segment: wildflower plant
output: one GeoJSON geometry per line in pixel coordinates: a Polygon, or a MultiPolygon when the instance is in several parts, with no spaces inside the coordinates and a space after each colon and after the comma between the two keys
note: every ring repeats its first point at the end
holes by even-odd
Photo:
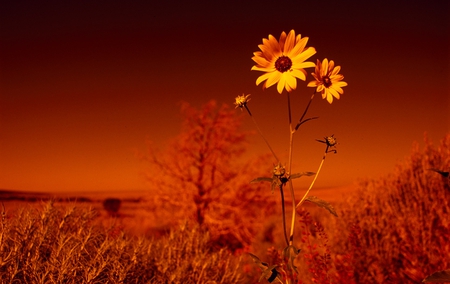
{"type": "Polygon", "coordinates": [[[316,181],[328,153],[337,153],[336,147],[337,141],[334,135],[327,136],[322,140],[316,140],[325,144],[325,151],[316,174],[308,171],[296,173],[292,172],[292,164],[294,135],[304,123],[317,119],[318,117],[307,117],[308,111],[316,93],[320,93],[331,105],[333,98],[339,99],[344,92],[342,88],[348,84],[343,81],[344,76],[339,74],[341,67],[335,65],[334,61],[325,59],[316,63],[308,60],[317,53],[315,47],[307,47],[309,37],[303,37],[292,29],[288,34],[282,32],[279,40],[270,35],[262,40],[262,44],[258,45],[260,50],[253,53],[252,60],[256,63],[250,70],[265,72],[256,79],[256,85],[262,84],[263,89],[276,85],[279,94],[286,94],[288,110],[289,136],[289,150],[287,163],[283,163],[278,157],[263,134],[249,108],[250,94],[236,97],[235,102],[236,108],[245,109],[251,118],[261,136],[271,152],[275,161],[271,177],[261,177],[254,179],[251,183],[265,181],[271,183],[271,190],[279,189],[281,196],[284,237],[286,244],[281,257],[285,263],[270,265],[261,261],[257,255],[250,254],[255,263],[262,269],[262,275],[260,280],[265,279],[270,283],[295,283],[298,271],[294,261],[300,251],[296,246],[294,240],[294,235],[296,219],[296,212],[306,200],[326,209],[332,214],[337,216],[333,207],[327,202],[309,194],[316,181]],[[306,81],[307,77],[307,68],[316,68],[312,74],[313,80],[308,83],[306,87],[315,87],[314,91],[298,121],[294,125],[291,109],[291,93],[298,88],[297,80],[306,81]],[[314,176],[309,188],[298,202],[296,198],[292,180],[303,176],[314,176]],[[289,190],[292,202],[292,215],[289,235],[287,230],[286,217],[286,210],[284,200],[284,190],[285,186],[289,190]]]}

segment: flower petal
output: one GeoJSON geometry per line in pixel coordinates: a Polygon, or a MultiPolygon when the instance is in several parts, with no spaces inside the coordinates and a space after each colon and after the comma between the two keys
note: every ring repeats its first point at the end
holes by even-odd
{"type": "Polygon", "coordinates": [[[265,88],[267,88],[273,85],[279,81],[281,77],[282,77],[280,72],[276,71],[275,72],[269,73],[268,73],[269,75],[265,84],[265,88]]]}
{"type": "Polygon", "coordinates": [[[343,75],[339,74],[330,76],[329,77],[332,82],[336,82],[340,81],[344,78],[343,75]]]}
{"type": "Polygon", "coordinates": [[[256,65],[252,67],[251,70],[261,71],[266,72],[272,72],[276,71],[275,67],[273,66],[265,67],[261,67],[256,65]]]}
{"type": "Polygon", "coordinates": [[[295,31],[293,30],[291,30],[287,36],[285,44],[283,50],[283,54],[289,56],[291,51],[294,47],[295,43],[295,31]]]}
{"type": "Polygon", "coordinates": [[[290,57],[294,57],[295,55],[300,54],[304,50],[308,40],[308,37],[304,37],[299,40],[289,54],[290,57]]]}
{"type": "Polygon", "coordinates": [[[328,60],[329,59],[325,58],[322,63],[321,76],[323,77],[328,76],[328,60]]]}
{"type": "Polygon", "coordinates": [[[333,86],[337,86],[342,87],[348,86],[347,82],[343,81],[338,82],[334,83],[333,82],[333,86]]]}
{"type": "Polygon", "coordinates": [[[341,67],[339,66],[338,66],[334,67],[334,68],[330,74],[330,76],[332,76],[337,75],[340,71],[341,67]]]}
{"type": "MultiPolygon", "coordinates": [[[[332,60],[330,60],[328,65],[328,69],[327,74],[331,75],[332,72],[335,67],[334,61],[332,60]]],[[[338,73],[337,71],[336,75],[338,73]]]]}
{"type": "Polygon", "coordinates": [[[340,98],[340,94],[337,92],[338,91],[332,88],[328,88],[329,93],[331,94],[338,99],[340,98]]]}
{"type": "Polygon", "coordinates": [[[310,61],[306,62],[303,62],[299,64],[296,64],[295,67],[293,65],[293,69],[297,69],[310,68],[315,66],[316,65],[312,62],[308,62],[310,61]]]}
{"type": "Polygon", "coordinates": [[[284,76],[280,76],[280,78],[278,82],[277,89],[277,91],[281,94],[286,84],[285,83],[285,78],[284,76]]]}
{"type": "Polygon", "coordinates": [[[316,53],[316,52],[315,48],[311,47],[308,47],[308,48],[298,55],[294,57],[291,58],[293,65],[300,63],[306,60],[316,53]]]}
{"type": "Polygon", "coordinates": [[[333,96],[332,96],[329,94],[327,94],[326,98],[329,103],[331,104],[333,101],[333,96]]]}
{"type": "Polygon", "coordinates": [[[317,81],[310,81],[307,85],[307,87],[317,87],[318,86],[317,81]]]}
{"type": "Polygon", "coordinates": [[[272,73],[266,73],[258,77],[256,81],[256,85],[258,85],[262,82],[268,79],[272,73]]]}
{"type": "Polygon", "coordinates": [[[295,77],[300,79],[304,81],[306,80],[306,71],[303,69],[293,69],[290,73],[295,77]]]}
{"type": "Polygon", "coordinates": [[[280,52],[278,52],[270,47],[266,45],[261,45],[259,46],[262,52],[262,57],[264,57],[269,61],[270,61],[279,56],[280,52]]]}
{"type": "Polygon", "coordinates": [[[271,64],[272,63],[267,60],[266,59],[266,58],[258,56],[254,56],[253,58],[252,56],[252,60],[257,64],[258,64],[259,67],[269,67],[271,64]]]}
{"type": "Polygon", "coordinates": [[[334,83],[331,87],[330,85],[330,89],[332,89],[337,90],[335,91],[342,94],[343,93],[343,89],[335,84],[334,83]]]}
{"type": "Polygon", "coordinates": [[[283,74],[285,78],[286,82],[286,84],[289,88],[290,90],[288,91],[295,90],[297,87],[297,82],[296,77],[295,77],[291,74],[294,72],[287,73],[287,72],[283,74]]]}
{"type": "Polygon", "coordinates": [[[279,42],[279,46],[280,54],[279,56],[281,56],[283,51],[284,51],[284,47],[286,39],[286,33],[283,31],[280,36],[279,42]]]}

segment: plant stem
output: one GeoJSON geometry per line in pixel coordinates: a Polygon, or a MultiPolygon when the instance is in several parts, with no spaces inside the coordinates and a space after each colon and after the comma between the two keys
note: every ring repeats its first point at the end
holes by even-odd
{"type": "MultiPolygon", "coordinates": [[[[290,100],[290,92],[288,92],[288,107],[289,123],[290,131],[289,148],[288,169],[288,174],[291,175],[293,148],[293,136],[295,132],[292,127],[291,109],[290,100]]],[[[294,191],[292,181],[293,180],[289,179],[289,186],[292,202],[292,212],[291,225],[289,241],[289,245],[293,245],[294,232],[295,226],[295,216],[296,218],[295,204],[296,204],[294,191]]]]}
{"type": "Polygon", "coordinates": [[[283,227],[284,237],[285,235],[286,244],[289,245],[289,240],[287,236],[286,226],[285,209],[284,198],[283,185],[280,185],[281,200],[282,208],[283,227]]]}
{"type": "Polygon", "coordinates": [[[264,136],[256,121],[252,115],[252,114],[247,106],[248,105],[244,105],[244,106],[251,118],[256,127],[257,130],[259,134],[262,138],[270,150],[272,154],[278,163],[280,163],[280,161],[275,153],[267,140],[264,136]]]}
{"type": "MultiPolygon", "coordinates": [[[[309,118],[304,120],[304,116],[305,117],[315,95],[316,91],[311,95],[309,102],[306,107],[295,128],[292,127],[291,109],[290,102],[290,92],[288,92],[288,112],[289,116],[290,136],[289,154],[288,171],[289,175],[292,174],[291,169],[292,165],[293,145],[293,136],[294,134],[302,124],[310,120],[316,119],[319,117],[315,117],[309,118]]],[[[296,204],[294,193],[293,184],[291,179],[289,179],[289,186],[292,198],[292,203],[293,207],[292,211],[291,228],[289,242],[290,245],[293,245],[293,239],[295,226],[296,208],[296,204]]],[[[307,196],[303,196],[302,203],[307,196]]],[[[315,178],[312,184],[314,184],[317,174],[316,174],[315,178]]],[[[320,172],[320,167],[319,170],[320,172]]],[[[308,191],[309,192],[310,188],[308,191]]]]}
{"type": "Polygon", "coordinates": [[[312,182],[311,183],[308,189],[304,195],[299,203],[297,204],[295,208],[299,208],[304,201],[308,195],[310,191],[314,185],[317,178],[320,172],[325,160],[326,156],[328,152],[329,147],[327,146],[321,162],[317,171],[312,182]]]}
{"type": "Polygon", "coordinates": [[[301,124],[302,124],[307,121],[312,119],[316,119],[317,117],[306,119],[308,120],[303,121],[304,118],[309,108],[314,97],[316,92],[314,92],[311,96],[309,101],[299,121],[296,126],[294,131],[297,131],[301,124]]]}

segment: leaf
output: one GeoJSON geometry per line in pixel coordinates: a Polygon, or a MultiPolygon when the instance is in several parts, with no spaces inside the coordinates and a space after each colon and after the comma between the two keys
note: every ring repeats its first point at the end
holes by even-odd
{"type": "Polygon", "coordinates": [[[446,270],[440,271],[432,273],[432,274],[425,278],[422,282],[437,282],[441,283],[446,282],[450,282],[450,269],[448,269],[446,270]]]}
{"type": "Polygon", "coordinates": [[[339,217],[338,216],[333,206],[329,203],[315,196],[309,196],[304,200],[307,201],[314,203],[320,207],[322,207],[326,209],[332,214],[337,217],[339,217]]]}
{"type": "Polygon", "coordinates": [[[290,245],[283,250],[283,256],[288,259],[288,267],[290,270],[294,270],[297,274],[298,272],[296,265],[295,267],[294,261],[298,254],[299,254],[300,250],[295,247],[296,246],[290,245]]]}
{"type": "Polygon", "coordinates": [[[311,176],[316,174],[313,172],[303,172],[301,173],[296,173],[291,175],[290,178],[290,179],[294,179],[299,178],[303,176],[311,176]]]}
{"type": "Polygon", "coordinates": [[[273,178],[263,177],[259,177],[255,179],[254,178],[251,182],[250,180],[250,183],[254,183],[264,181],[272,182],[273,180],[273,178]]]}
{"type": "Polygon", "coordinates": [[[259,177],[251,181],[250,183],[254,183],[264,181],[271,182],[271,188],[272,194],[274,193],[274,189],[282,184],[280,180],[277,176],[273,176],[272,178],[264,177],[259,177]]]}
{"type": "Polygon", "coordinates": [[[284,283],[281,281],[280,274],[276,269],[277,265],[272,265],[274,266],[271,266],[264,271],[262,273],[261,278],[260,276],[259,281],[260,283],[263,278],[265,279],[270,283],[278,283],[276,282],[284,283]]]}
{"type": "Polygon", "coordinates": [[[280,276],[279,278],[280,273],[276,270],[277,265],[273,265],[269,267],[267,263],[263,262],[255,255],[251,253],[247,253],[252,257],[252,260],[261,268],[262,272],[260,279],[259,277],[259,281],[260,283],[262,279],[266,279],[269,283],[275,282],[274,281],[282,283],[280,276]]]}

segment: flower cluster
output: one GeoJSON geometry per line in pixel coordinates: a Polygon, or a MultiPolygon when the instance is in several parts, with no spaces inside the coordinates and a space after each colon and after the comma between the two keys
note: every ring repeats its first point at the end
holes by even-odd
{"type": "Polygon", "coordinates": [[[347,83],[342,81],[345,76],[338,74],[341,66],[335,66],[334,61],[326,59],[322,61],[317,60],[317,64],[307,60],[316,53],[315,47],[306,47],[309,37],[302,38],[300,34],[296,36],[293,29],[287,34],[283,31],[278,41],[274,36],[269,35],[267,39],[263,38],[263,43],[258,46],[260,50],[253,53],[252,59],[256,64],[250,70],[266,72],[257,78],[256,83],[258,85],[264,81],[263,90],[271,86],[277,84],[277,91],[281,94],[285,88],[289,93],[297,88],[297,79],[305,81],[307,72],[306,73],[305,68],[315,67],[315,72],[312,74],[315,80],[308,83],[307,87],[316,87],[316,92],[321,93],[323,98],[327,100],[331,104],[334,98],[338,99],[343,92],[342,87],[347,86],[347,83]]]}

